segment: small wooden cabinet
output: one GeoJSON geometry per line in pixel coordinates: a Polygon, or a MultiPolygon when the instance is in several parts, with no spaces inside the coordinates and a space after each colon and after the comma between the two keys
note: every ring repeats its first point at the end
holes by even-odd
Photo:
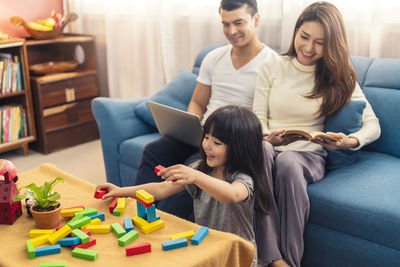
{"type": "MultiPolygon", "coordinates": [[[[3,152],[21,147],[22,147],[26,156],[28,153],[28,144],[36,140],[35,124],[34,120],[31,91],[29,80],[29,74],[27,66],[27,61],[25,40],[23,39],[0,40],[0,52],[5,56],[11,56],[9,63],[11,67],[15,62],[19,63],[19,71],[12,70],[10,73],[19,73],[15,78],[11,78],[12,83],[8,85],[7,89],[3,88],[3,80],[5,68],[5,63],[2,58],[3,63],[0,73],[1,77],[0,88],[0,130],[0,141],[0,153],[3,152]],[[17,106],[19,110],[11,115],[9,107],[14,107],[17,106]],[[19,79],[17,88],[11,85],[16,81],[12,79],[19,79]]],[[[11,75],[7,77],[12,77],[12,74],[11,75]]]]}
{"type": "Polygon", "coordinates": [[[36,142],[32,144],[32,148],[45,154],[61,149],[99,138],[98,128],[91,111],[91,100],[99,95],[97,70],[94,38],[89,35],[64,35],[52,40],[37,40],[27,41],[28,64],[30,65],[52,61],[70,61],[78,58],[80,62],[79,66],[71,72],[49,74],[42,76],[34,76],[32,73],[30,78],[33,97],[37,133],[38,137],[36,142]]]}

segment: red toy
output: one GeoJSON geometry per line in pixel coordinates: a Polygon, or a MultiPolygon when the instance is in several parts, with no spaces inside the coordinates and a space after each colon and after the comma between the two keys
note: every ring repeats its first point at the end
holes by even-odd
{"type": "Polygon", "coordinates": [[[154,172],[157,174],[159,174],[157,173],[166,167],[161,166],[163,165],[160,165],[156,166],[154,172]]]}
{"type": "Polygon", "coordinates": [[[101,189],[103,190],[99,190],[95,191],[94,198],[99,199],[101,199],[103,195],[107,194],[108,192],[107,190],[101,189]]]}
{"type": "Polygon", "coordinates": [[[144,243],[135,245],[127,246],[126,249],[126,256],[129,256],[141,254],[151,252],[151,243],[149,242],[144,243]]]}
{"type": "Polygon", "coordinates": [[[11,200],[18,192],[15,182],[18,180],[16,167],[13,163],[9,161],[4,159],[0,159],[0,179],[2,178],[5,180],[0,180],[0,224],[13,224],[18,217],[22,215],[21,201],[15,202],[11,200]]]}

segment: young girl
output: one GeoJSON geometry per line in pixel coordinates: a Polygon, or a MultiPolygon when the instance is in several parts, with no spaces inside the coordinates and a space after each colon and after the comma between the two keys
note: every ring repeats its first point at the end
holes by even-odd
{"type": "Polygon", "coordinates": [[[304,248],[303,239],[304,228],[309,216],[310,205],[307,193],[307,184],[318,182],[324,177],[326,152],[323,147],[330,149],[357,149],[379,138],[380,130],[378,120],[357,82],[357,75],[351,63],[342,16],[335,6],[326,2],[316,2],[307,7],[301,14],[296,23],[290,48],[287,53],[280,55],[272,55],[266,59],[261,67],[257,78],[253,106],[253,110],[261,121],[265,135],[264,152],[267,179],[272,186],[267,189],[273,190],[270,194],[275,196],[271,203],[270,216],[257,216],[256,225],[256,235],[259,252],[259,258],[272,266],[300,266],[304,248]],[[349,135],[342,133],[327,133],[338,140],[332,142],[328,140],[311,142],[302,141],[301,137],[290,138],[282,135],[285,129],[302,129],[308,131],[323,131],[325,118],[334,114],[350,101],[358,99],[367,102],[362,118],[362,126],[360,130],[349,135]]]}
{"type": "Polygon", "coordinates": [[[268,206],[266,199],[267,186],[263,167],[262,136],[261,124],[252,111],[242,107],[230,105],[218,109],[208,117],[204,125],[203,139],[200,151],[202,159],[194,163],[189,167],[182,165],[176,165],[163,169],[157,174],[166,181],[159,183],[153,183],[121,188],[109,183],[97,186],[97,190],[104,187],[110,191],[102,198],[119,197],[134,197],[137,190],[143,189],[153,195],[156,200],[163,199],[186,189],[194,200],[194,215],[196,223],[218,230],[234,233],[250,241],[255,245],[255,235],[253,229],[254,208],[263,214],[267,214],[268,206]]]}

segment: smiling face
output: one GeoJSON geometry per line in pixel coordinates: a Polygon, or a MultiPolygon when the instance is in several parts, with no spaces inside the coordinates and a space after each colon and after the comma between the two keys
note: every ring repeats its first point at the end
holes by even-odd
{"type": "Polygon", "coordinates": [[[226,161],[227,159],[227,145],[222,142],[217,138],[209,134],[205,134],[205,135],[202,142],[202,147],[206,155],[206,159],[207,163],[208,166],[214,169],[219,169],[222,171],[224,170],[226,161]]]}
{"type": "Polygon", "coordinates": [[[302,24],[297,31],[294,42],[294,47],[297,55],[297,59],[301,64],[306,65],[312,65],[316,63],[323,55],[324,39],[324,30],[323,26],[319,23],[314,21],[309,21],[302,24]]]}
{"type": "Polygon", "coordinates": [[[241,7],[237,9],[230,11],[220,9],[220,13],[223,27],[223,31],[226,37],[231,44],[235,47],[244,47],[252,41],[256,39],[256,28],[259,22],[259,14],[257,13],[252,16],[246,4],[241,7]]]}

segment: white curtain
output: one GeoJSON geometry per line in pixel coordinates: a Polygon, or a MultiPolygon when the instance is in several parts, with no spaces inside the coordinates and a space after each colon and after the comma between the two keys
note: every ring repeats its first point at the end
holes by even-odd
{"type": "MultiPolygon", "coordinates": [[[[207,45],[226,43],[218,11],[220,0],[204,0],[200,1],[186,0],[66,0],[65,4],[66,12],[76,12],[80,18],[69,27],[70,32],[92,34],[96,37],[99,70],[102,95],[119,98],[129,98],[149,96],[156,92],[176,75],[181,68],[190,71],[197,53],[207,45]]],[[[351,54],[372,57],[400,57],[400,2],[393,0],[332,0],[344,17],[351,54]]],[[[261,22],[257,32],[261,41],[275,49],[285,50],[289,47],[296,19],[303,9],[314,1],[300,0],[258,0],[261,22]]]]}

